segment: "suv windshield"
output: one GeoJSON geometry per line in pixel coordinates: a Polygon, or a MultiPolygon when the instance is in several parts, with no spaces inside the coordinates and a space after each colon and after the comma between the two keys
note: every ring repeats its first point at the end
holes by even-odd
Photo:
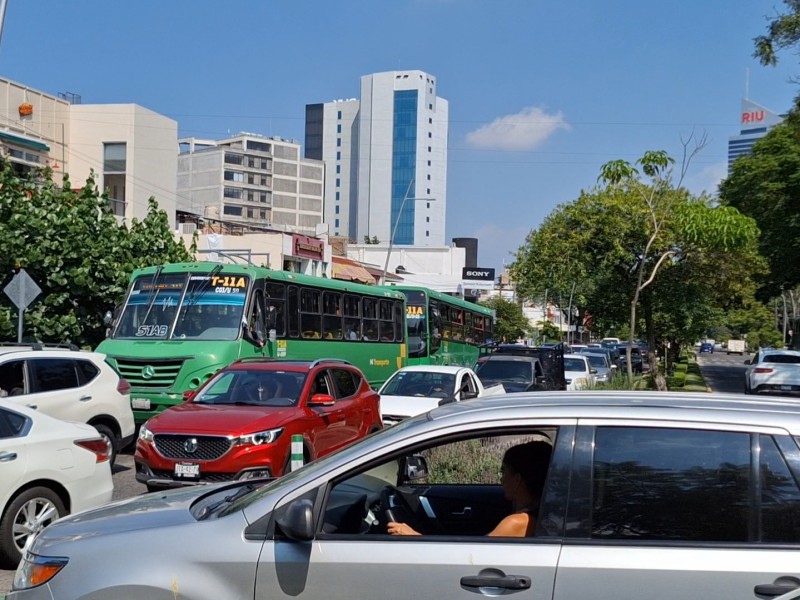
{"type": "Polygon", "coordinates": [[[455,375],[448,373],[412,371],[399,371],[389,380],[380,392],[381,396],[441,396],[443,392],[449,394],[455,390],[455,375]]]}
{"type": "Polygon", "coordinates": [[[495,360],[491,359],[479,364],[476,371],[481,379],[502,380],[528,382],[533,381],[533,373],[532,362],[520,360],[495,360]]]}
{"type": "Polygon", "coordinates": [[[192,402],[199,404],[228,405],[246,405],[283,407],[297,405],[307,373],[297,372],[253,370],[231,370],[219,373],[192,402]]]}

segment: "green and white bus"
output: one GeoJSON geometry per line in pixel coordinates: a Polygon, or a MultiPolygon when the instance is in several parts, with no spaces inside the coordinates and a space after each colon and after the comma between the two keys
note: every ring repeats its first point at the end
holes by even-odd
{"type": "Polygon", "coordinates": [[[495,314],[492,309],[452,296],[422,287],[398,285],[389,285],[389,289],[398,290],[406,296],[406,322],[408,346],[408,364],[413,365],[458,365],[471,367],[477,362],[481,345],[492,341],[495,314]]]}
{"type": "Polygon", "coordinates": [[[131,400],[136,422],[141,423],[168,407],[182,401],[184,392],[196,389],[221,368],[240,358],[255,357],[293,359],[342,358],[359,367],[372,385],[377,387],[398,369],[407,364],[404,295],[397,290],[256,267],[251,265],[192,262],[168,264],[140,269],[134,272],[124,301],[111,324],[108,338],[97,347],[131,384],[131,400]]]}

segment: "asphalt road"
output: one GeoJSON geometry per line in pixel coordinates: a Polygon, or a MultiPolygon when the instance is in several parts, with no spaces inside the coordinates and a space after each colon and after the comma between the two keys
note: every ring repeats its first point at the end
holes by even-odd
{"type": "MultiPolygon", "coordinates": [[[[120,453],[115,464],[113,475],[114,487],[113,500],[122,499],[141,494],[146,492],[145,487],[136,481],[134,467],[132,449],[124,453],[120,453]]],[[[0,600],[10,591],[13,580],[14,570],[4,570],[0,569],[0,600]]]]}
{"type": "Polygon", "coordinates": [[[746,368],[745,361],[752,356],[745,353],[745,355],[727,354],[723,350],[712,353],[698,354],[698,363],[706,383],[714,392],[733,393],[743,394],[744,390],[744,377],[746,368]]]}

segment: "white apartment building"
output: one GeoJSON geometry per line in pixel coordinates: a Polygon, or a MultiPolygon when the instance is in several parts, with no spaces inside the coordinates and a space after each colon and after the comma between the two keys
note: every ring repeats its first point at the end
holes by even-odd
{"type": "Polygon", "coordinates": [[[295,141],[249,133],[241,133],[230,138],[216,141],[187,138],[178,140],[181,151],[178,159],[177,210],[208,218],[255,227],[271,227],[314,235],[316,226],[323,221],[323,189],[324,169],[322,161],[301,157],[300,144],[295,141]]]}
{"type": "Polygon", "coordinates": [[[149,197],[153,196],[169,217],[171,225],[175,224],[175,182],[177,166],[177,123],[173,120],[135,104],[82,104],[80,96],[68,92],[55,96],[0,77],[0,150],[20,172],[45,165],[51,167],[57,182],[67,173],[73,188],[80,188],[93,171],[98,187],[108,191],[114,214],[128,222],[133,218],[143,219],[147,215],[149,197]]]}
{"type": "Polygon", "coordinates": [[[306,106],[306,157],[324,160],[328,172],[325,194],[325,217],[334,235],[345,235],[360,243],[367,237],[378,240],[381,246],[389,245],[391,234],[393,245],[445,247],[445,235],[448,117],[448,101],[437,96],[436,78],[422,71],[412,70],[379,73],[363,76],[360,82],[360,98],[306,106]]]}

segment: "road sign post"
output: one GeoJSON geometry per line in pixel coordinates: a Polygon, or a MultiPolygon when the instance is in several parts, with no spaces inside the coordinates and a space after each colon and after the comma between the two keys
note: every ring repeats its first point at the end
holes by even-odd
{"type": "Polygon", "coordinates": [[[14,276],[9,284],[4,289],[4,291],[18,309],[18,343],[22,342],[24,326],[24,311],[42,291],[34,280],[30,277],[24,269],[20,269],[20,271],[14,276]]]}

